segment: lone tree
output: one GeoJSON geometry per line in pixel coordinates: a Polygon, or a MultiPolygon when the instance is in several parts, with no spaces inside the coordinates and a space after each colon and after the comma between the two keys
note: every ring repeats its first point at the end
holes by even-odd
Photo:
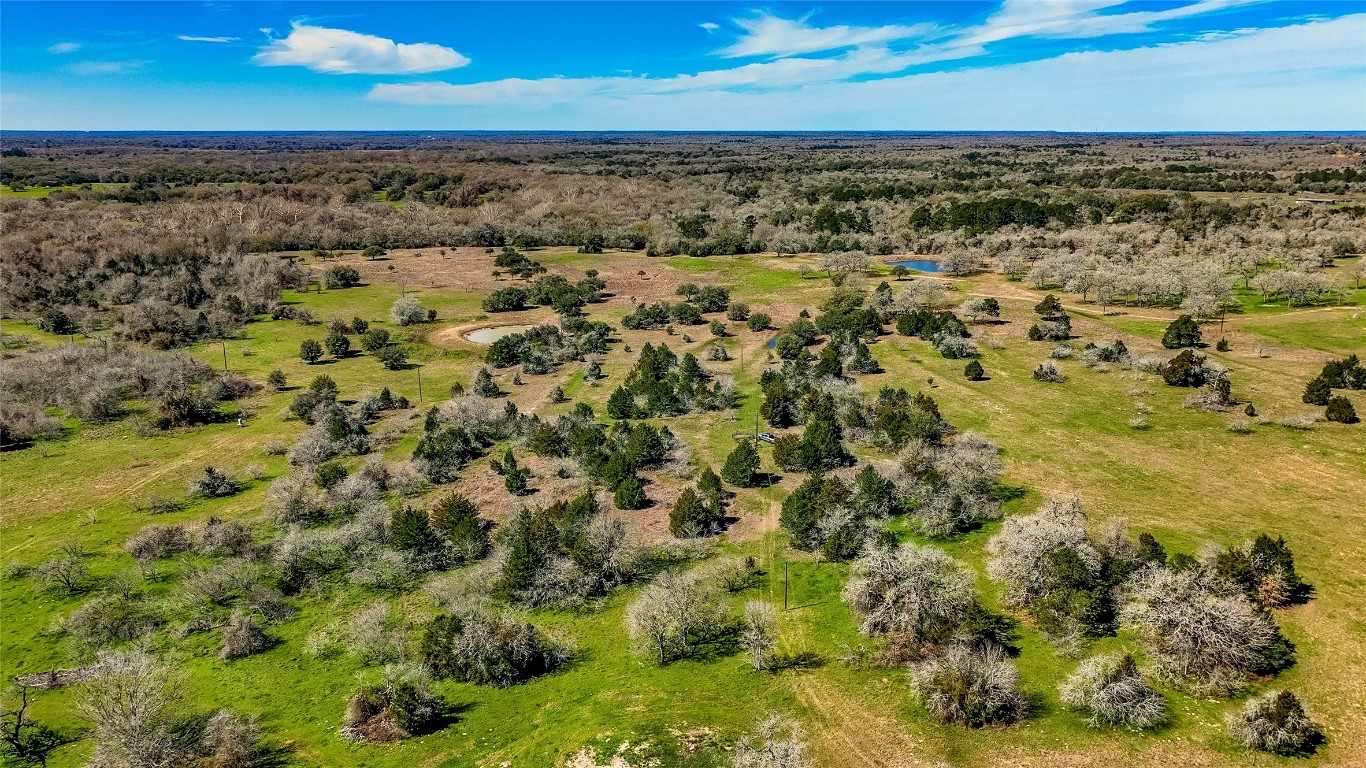
{"type": "Polygon", "coordinates": [[[1302,397],[1302,401],[1307,404],[1322,406],[1326,406],[1332,398],[1332,391],[1329,382],[1320,376],[1313,379],[1307,384],[1302,397]]]}
{"type": "Polygon", "coordinates": [[[750,487],[754,482],[755,476],[760,467],[760,458],[757,448],[751,440],[743,440],[729,455],[724,463],[721,475],[727,482],[743,487],[750,487]]]}
{"type": "Polygon", "coordinates": [[[310,364],[314,363],[322,357],[323,351],[322,345],[316,339],[305,339],[300,346],[300,358],[310,364]]]}
{"type": "Polygon", "coordinates": [[[1052,294],[1048,294],[1035,308],[1035,312],[1045,318],[1055,317],[1063,314],[1063,308],[1057,297],[1052,294]]]}
{"type": "Polygon", "coordinates": [[[472,385],[473,390],[478,396],[490,398],[496,397],[502,393],[498,385],[493,379],[491,374],[487,368],[481,367],[476,373],[472,385]]]}
{"type": "Polygon", "coordinates": [[[19,685],[20,701],[12,708],[7,708],[0,717],[0,757],[6,758],[5,763],[21,766],[46,766],[49,753],[58,747],[73,741],[55,730],[34,720],[27,714],[30,703],[29,686],[19,685]]]}
{"type": "Polygon", "coordinates": [[[965,367],[964,372],[965,377],[970,380],[977,381],[984,378],[984,370],[980,362],[974,359],[969,362],[965,367]]]}
{"type": "Polygon", "coordinates": [[[1331,398],[1328,402],[1325,417],[1330,421],[1348,424],[1356,423],[1358,418],[1351,401],[1340,395],[1331,398]]]}
{"type": "Polygon", "coordinates": [[[1201,341],[1201,332],[1198,325],[1191,315],[1181,315],[1167,327],[1162,340],[1163,346],[1169,349],[1189,348],[1198,346],[1201,341]]]}
{"type": "Polygon", "coordinates": [[[329,353],[336,359],[342,359],[348,356],[351,348],[350,341],[346,335],[339,333],[334,333],[329,336],[326,341],[329,353]]]}

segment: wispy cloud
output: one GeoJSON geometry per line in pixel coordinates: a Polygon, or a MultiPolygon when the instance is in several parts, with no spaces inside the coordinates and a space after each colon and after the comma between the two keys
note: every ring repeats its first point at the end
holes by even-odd
{"type": "Polygon", "coordinates": [[[1235,36],[1153,44],[1129,49],[1073,52],[1038,60],[897,75],[912,55],[935,59],[963,48],[899,53],[882,48],[862,48],[829,58],[791,58],[672,78],[624,77],[515,79],[458,85],[438,82],[376,85],[369,94],[373,100],[411,104],[479,106],[478,119],[484,127],[534,126],[539,116],[553,115],[556,128],[599,127],[601,114],[629,115],[620,128],[758,129],[831,128],[908,129],[1205,130],[1341,129],[1366,126],[1366,108],[1339,95],[1360,88],[1366,73],[1360,59],[1360,34],[1366,14],[1241,32],[1235,36]],[[849,73],[891,69],[895,74],[849,80],[849,73]],[[1267,109],[1267,104],[1302,104],[1298,110],[1267,109]]]}
{"type": "Polygon", "coordinates": [[[182,41],[212,43],[228,43],[240,40],[238,37],[216,36],[178,35],[176,38],[182,41]]]}
{"type": "Polygon", "coordinates": [[[73,64],[66,68],[73,74],[83,76],[118,75],[129,74],[145,69],[151,62],[147,60],[122,60],[120,61],[86,61],[73,64]]]}
{"type": "Polygon", "coordinates": [[[562,103],[592,96],[621,97],[646,94],[658,95],[727,90],[761,91],[843,81],[860,76],[894,74],[916,64],[953,57],[955,53],[932,47],[900,53],[881,47],[852,49],[838,56],[819,58],[795,57],[668,77],[640,77],[610,76],[578,78],[557,77],[533,79],[513,78],[465,84],[439,82],[376,84],[369,93],[371,99],[416,104],[495,104],[515,100],[535,100],[545,103],[562,103]]]}
{"type": "Polygon", "coordinates": [[[77,42],[59,42],[48,47],[47,52],[54,54],[62,54],[71,53],[81,49],[84,44],[77,42]]]}
{"type": "Polygon", "coordinates": [[[1263,0],[1198,0],[1153,11],[1149,10],[1114,13],[1101,12],[1128,4],[1126,0],[1053,0],[1047,3],[1036,0],[1005,0],[999,10],[992,14],[981,26],[965,31],[960,40],[967,44],[983,44],[1021,37],[1072,39],[1088,38],[1116,34],[1132,34],[1150,31],[1161,23],[1267,1],[1263,0]]]}
{"type": "Polygon", "coordinates": [[[911,26],[895,25],[868,27],[842,25],[819,27],[808,25],[805,19],[785,19],[766,12],[732,20],[745,32],[733,44],[718,51],[721,56],[732,58],[754,56],[785,56],[829,51],[852,47],[873,45],[926,36],[935,31],[938,26],[928,23],[911,26]]]}
{"type": "Polygon", "coordinates": [[[294,22],[288,37],[274,39],[254,56],[253,61],[262,66],[302,66],[317,72],[336,74],[403,74],[436,72],[466,66],[470,59],[451,48],[431,43],[397,43],[390,39],[346,30],[315,26],[294,22]]]}
{"type": "Polygon", "coordinates": [[[712,22],[703,22],[698,26],[710,33],[715,32],[720,29],[720,25],[716,23],[712,22]]]}

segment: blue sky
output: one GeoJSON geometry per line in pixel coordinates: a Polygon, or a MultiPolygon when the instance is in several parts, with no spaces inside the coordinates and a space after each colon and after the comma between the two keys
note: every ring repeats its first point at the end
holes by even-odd
{"type": "Polygon", "coordinates": [[[1263,0],[1002,0],[975,2],[773,4],[637,2],[588,3],[260,2],[0,2],[0,128],[68,130],[450,130],[473,129],[622,130],[1366,130],[1366,2],[1267,2],[1263,0]]]}

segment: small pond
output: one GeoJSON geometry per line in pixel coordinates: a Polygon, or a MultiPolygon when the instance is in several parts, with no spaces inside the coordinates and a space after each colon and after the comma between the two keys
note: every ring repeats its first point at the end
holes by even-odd
{"type": "Polygon", "coordinates": [[[944,271],[938,262],[929,260],[904,260],[900,261],[889,262],[889,266],[901,266],[921,272],[934,273],[938,273],[944,271]]]}
{"type": "Polygon", "coordinates": [[[510,325],[481,328],[465,333],[465,338],[474,343],[487,345],[507,336],[528,330],[535,326],[521,325],[510,325]]]}

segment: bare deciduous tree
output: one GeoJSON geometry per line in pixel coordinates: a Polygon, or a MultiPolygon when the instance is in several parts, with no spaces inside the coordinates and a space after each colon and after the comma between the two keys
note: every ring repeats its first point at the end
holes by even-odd
{"type": "Polygon", "coordinates": [[[96,761],[101,765],[135,768],[159,768],[176,764],[187,758],[186,747],[178,737],[173,726],[173,707],[178,699],[170,670],[165,664],[141,652],[102,654],[91,675],[82,686],[76,708],[95,724],[96,761]]]}
{"type": "Polygon", "coordinates": [[[634,641],[662,664],[690,654],[696,643],[710,637],[725,621],[725,606],[718,589],[694,571],[667,571],[645,588],[627,610],[627,628],[634,641]]]}
{"type": "Polygon", "coordinates": [[[897,634],[909,635],[917,642],[938,642],[947,638],[961,622],[970,603],[977,597],[971,574],[964,567],[935,547],[907,543],[895,548],[876,547],[854,564],[854,576],[844,590],[844,597],[862,618],[860,628],[864,633],[874,636],[897,634]]]}
{"type": "Polygon", "coordinates": [[[746,601],[744,608],[744,627],[741,634],[740,643],[745,650],[754,669],[761,670],[768,668],[772,657],[772,650],[776,644],[777,618],[775,610],[768,602],[759,600],[746,601]]]}
{"type": "Polygon", "coordinates": [[[1069,707],[1087,714],[1087,724],[1092,727],[1117,726],[1147,728],[1162,724],[1167,718],[1167,709],[1162,696],[1151,688],[1144,680],[1132,657],[1126,654],[1111,654],[1089,658],[1082,662],[1059,688],[1061,700],[1069,707]]]}
{"type": "Polygon", "coordinates": [[[803,731],[795,721],[773,714],[758,723],[755,735],[744,738],[738,743],[731,762],[735,768],[812,768],[814,764],[807,754],[803,731]]]}

